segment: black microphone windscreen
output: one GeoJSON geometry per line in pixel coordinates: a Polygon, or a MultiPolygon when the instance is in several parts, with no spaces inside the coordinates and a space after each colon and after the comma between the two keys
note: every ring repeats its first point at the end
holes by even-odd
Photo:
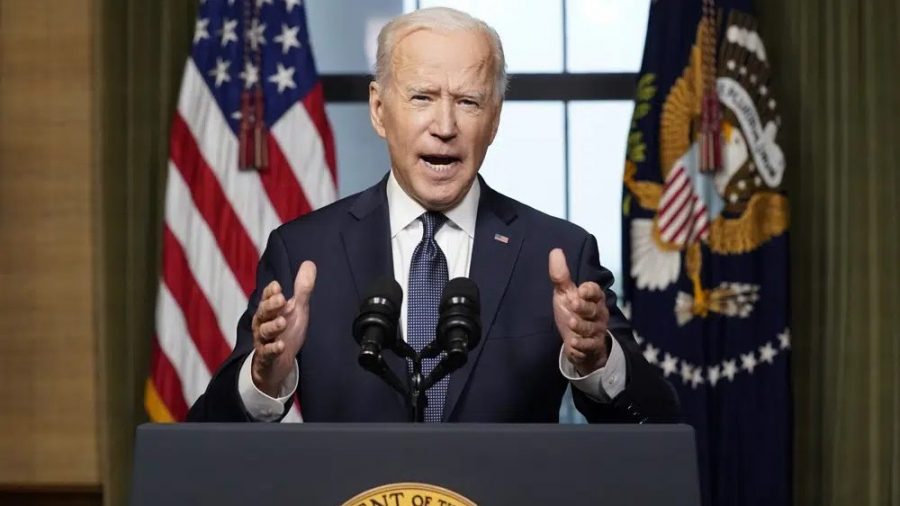
{"type": "Polygon", "coordinates": [[[465,298],[477,306],[480,306],[480,296],[478,287],[471,279],[463,277],[459,277],[451,280],[445,285],[441,301],[441,307],[451,299],[456,298],[465,298]]]}
{"type": "Polygon", "coordinates": [[[370,299],[376,297],[382,297],[386,299],[399,311],[402,301],[402,289],[395,279],[387,276],[382,276],[370,284],[363,298],[364,303],[370,299]]]}

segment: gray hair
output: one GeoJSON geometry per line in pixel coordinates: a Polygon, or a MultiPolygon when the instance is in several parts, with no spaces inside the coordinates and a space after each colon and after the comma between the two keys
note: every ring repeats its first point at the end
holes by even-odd
{"type": "Polygon", "coordinates": [[[496,31],[485,22],[461,11],[445,7],[432,7],[411,12],[395,18],[385,25],[379,33],[375,67],[375,81],[383,88],[388,82],[392,73],[391,56],[398,42],[411,33],[421,29],[443,32],[463,30],[480,32],[487,36],[491,44],[495,77],[495,96],[502,100],[505,95],[508,80],[504,53],[501,41],[496,31]]]}

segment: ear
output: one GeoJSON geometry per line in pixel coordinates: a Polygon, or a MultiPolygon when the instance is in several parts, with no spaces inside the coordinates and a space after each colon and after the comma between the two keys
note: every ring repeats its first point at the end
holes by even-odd
{"type": "Polygon", "coordinates": [[[384,105],[383,98],[383,91],[377,82],[373,81],[369,83],[369,100],[370,120],[375,131],[380,137],[385,138],[386,136],[383,120],[384,105]]]}
{"type": "Polygon", "coordinates": [[[492,144],[499,129],[499,124],[502,110],[503,102],[502,98],[497,106],[497,108],[491,128],[490,144],[492,144]]]}

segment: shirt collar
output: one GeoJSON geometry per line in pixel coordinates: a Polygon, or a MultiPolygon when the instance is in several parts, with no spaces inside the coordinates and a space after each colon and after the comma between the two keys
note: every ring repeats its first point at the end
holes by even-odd
{"type": "MultiPolygon", "coordinates": [[[[391,171],[386,188],[389,211],[391,234],[392,239],[427,210],[412,198],[402,189],[391,171]]],[[[480,184],[477,176],[463,200],[455,207],[443,213],[449,221],[465,232],[472,238],[474,238],[478,204],[480,196],[480,184]]]]}

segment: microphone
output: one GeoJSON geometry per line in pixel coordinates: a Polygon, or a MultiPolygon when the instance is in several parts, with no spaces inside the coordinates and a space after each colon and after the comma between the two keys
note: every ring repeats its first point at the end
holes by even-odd
{"type": "Polygon", "coordinates": [[[399,284],[391,277],[382,277],[375,280],[370,286],[360,305],[359,312],[353,323],[353,336],[360,346],[358,361],[363,368],[374,371],[379,368],[382,363],[382,357],[381,353],[383,348],[393,348],[397,340],[397,326],[400,315],[402,299],[402,290],[399,284]]]}
{"type": "Polygon", "coordinates": [[[445,286],[439,308],[440,314],[436,331],[438,344],[446,353],[447,366],[453,371],[466,364],[468,352],[477,345],[481,337],[480,306],[480,296],[478,286],[468,278],[460,277],[449,281],[445,286]]]}

